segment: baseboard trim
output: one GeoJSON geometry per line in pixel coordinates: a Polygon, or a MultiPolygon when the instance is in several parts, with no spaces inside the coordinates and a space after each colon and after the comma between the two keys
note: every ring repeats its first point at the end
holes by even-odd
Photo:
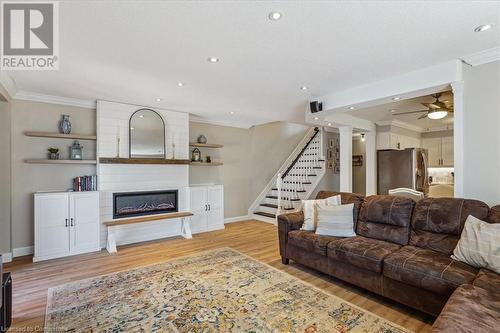
{"type": "Polygon", "coordinates": [[[26,246],[28,247],[14,248],[12,254],[14,258],[24,256],[33,255],[34,251],[34,247],[32,246],[26,246]]]}
{"type": "Polygon", "coordinates": [[[3,253],[2,255],[2,259],[3,263],[7,263],[12,262],[12,253],[3,253]]]}
{"type": "Polygon", "coordinates": [[[251,219],[249,216],[250,215],[242,215],[244,216],[239,216],[227,218],[224,219],[224,224],[232,223],[237,222],[243,221],[251,219]]]}

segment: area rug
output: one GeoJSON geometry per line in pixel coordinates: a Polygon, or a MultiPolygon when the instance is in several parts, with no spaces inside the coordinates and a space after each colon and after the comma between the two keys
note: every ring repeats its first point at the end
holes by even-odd
{"type": "Polygon", "coordinates": [[[45,323],[46,332],[305,332],[347,332],[384,333],[408,331],[337,297],[326,293],[290,275],[229,248],[223,248],[153,265],[66,284],[49,290],[45,323]]]}

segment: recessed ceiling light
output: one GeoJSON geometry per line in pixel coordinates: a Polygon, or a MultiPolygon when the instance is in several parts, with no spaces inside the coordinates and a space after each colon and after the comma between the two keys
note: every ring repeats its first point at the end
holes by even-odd
{"type": "Polygon", "coordinates": [[[144,114],[143,116],[142,114],[138,117],[143,118],[144,118],[144,114]]]}
{"type": "Polygon", "coordinates": [[[481,25],[475,28],[474,31],[475,32],[482,32],[488,30],[492,28],[492,25],[491,24],[487,24],[485,25],[481,25]]]}
{"type": "Polygon", "coordinates": [[[233,115],[236,113],[233,111],[231,111],[230,114],[233,115]]]}
{"type": "Polygon", "coordinates": [[[301,86],[300,89],[302,90],[306,90],[309,88],[306,86],[301,86]]]}
{"type": "Polygon", "coordinates": [[[393,97],[392,100],[397,101],[401,99],[401,97],[393,97]]]}
{"type": "Polygon", "coordinates": [[[276,21],[282,18],[282,14],[279,12],[270,12],[268,16],[270,20],[275,21],[276,21]]]}
{"type": "Polygon", "coordinates": [[[332,126],[332,123],[328,123],[328,126],[332,126]]]}
{"type": "Polygon", "coordinates": [[[181,87],[185,85],[184,84],[183,82],[179,82],[178,81],[177,86],[181,87]]]}
{"type": "Polygon", "coordinates": [[[206,60],[211,63],[215,63],[219,62],[219,58],[214,57],[210,57],[206,60]]]}
{"type": "Polygon", "coordinates": [[[319,117],[314,117],[314,120],[319,120],[319,117]]]}
{"type": "Polygon", "coordinates": [[[156,98],[157,103],[158,102],[161,102],[162,100],[162,98],[156,98]]]}
{"type": "Polygon", "coordinates": [[[347,109],[352,110],[357,109],[353,106],[351,106],[347,109]]]}

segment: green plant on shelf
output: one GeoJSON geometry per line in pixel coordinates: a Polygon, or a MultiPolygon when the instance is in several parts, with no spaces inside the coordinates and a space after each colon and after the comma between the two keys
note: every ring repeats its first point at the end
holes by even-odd
{"type": "Polygon", "coordinates": [[[60,149],[51,147],[49,148],[48,149],[49,153],[56,154],[60,151],[58,150],[60,149]]]}

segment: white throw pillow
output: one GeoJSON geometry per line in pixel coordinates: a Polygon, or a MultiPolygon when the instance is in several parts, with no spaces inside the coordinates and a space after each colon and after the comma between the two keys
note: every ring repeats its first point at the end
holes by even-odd
{"type": "Polygon", "coordinates": [[[336,195],[325,199],[309,200],[302,200],[302,210],[304,214],[304,222],[300,230],[315,231],[317,223],[316,222],[316,212],[315,205],[321,203],[327,205],[340,205],[341,201],[341,195],[336,195]]]}
{"type": "Polygon", "coordinates": [[[316,234],[340,237],[352,237],[356,236],[354,229],[354,220],[353,215],[354,205],[353,203],[344,205],[330,206],[319,203],[316,205],[317,217],[317,223],[316,234]]]}
{"type": "Polygon", "coordinates": [[[500,224],[492,224],[488,223],[469,215],[466,221],[459,241],[451,257],[456,260],[461,261],[477,268],[486,268],[500,274],[500,224]]]}

